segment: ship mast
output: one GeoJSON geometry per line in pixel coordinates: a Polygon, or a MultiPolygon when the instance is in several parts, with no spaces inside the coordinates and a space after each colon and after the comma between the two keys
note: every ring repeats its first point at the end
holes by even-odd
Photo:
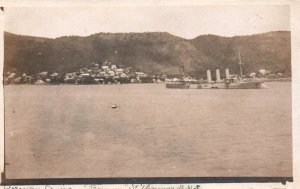
{"type": "Polygon", "coordinates": [[[182,62],[182,67],[183,77],[185,77],[184,63],[185,53],[184,55],[183,53],[182,58],[181,64],[182,62]]]}
{"type": "Polygon", "coordinates": [[[242,64],[244,63],[241,62],[240,49],[239,51],[239,59],[240,71],[240,75],[243,76],[242,68],[242,64]]]}

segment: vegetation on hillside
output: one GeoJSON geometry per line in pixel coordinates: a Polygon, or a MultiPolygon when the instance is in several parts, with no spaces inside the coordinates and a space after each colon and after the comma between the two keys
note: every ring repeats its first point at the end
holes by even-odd
{"type": "Polygon", "coordinates": [[[223,37],[212,35],[203,35],[190,40],[185,39],[163,32],[131,33],[99,33],[91,35],[87,37],[71,36],[67,36],[54,39],[17,35],[5,32],[4,38],[5,46],[5,58],[4,71],[17,72],[30,74],[37,73],[44,71],[55,72],[71,72],[83,67],[96,63],[101,65],[106,59],[117,65],[124,65],[139,71],[156,74],[177,75],[182,73],[183,67],[187,75],[196,76],[203,75],[208,68],[212,69],[217,68],[230,68],[231,73],[239,73],[238,54],[240,50],[245,73],[257,72],[260,69],[266,69],[278,73],[282,73],[288,78],[291,74],[291,45],[290,32],[286,31],[272,32],[247,36],[223,37]]]}

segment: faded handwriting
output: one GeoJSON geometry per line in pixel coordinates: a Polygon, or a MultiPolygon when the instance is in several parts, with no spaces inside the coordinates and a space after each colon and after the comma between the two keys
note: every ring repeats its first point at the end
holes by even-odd
{"type": "Polygon", "coordinates": [[[179,185],[171,186],[173,185],[169,186],[168,185],[166,186],[161,186],[160,184],[160,186],[149,184],[131,184],[133,185],[128,185],[128,189],[201,189],[201,186],[199,185],[179,185]]]}
{"type": "Polygon", "coordinates": [[[73,189],[72,186],[58,185],[54,185],[56,186],[52,185],[53,186],[49,185],[39,185],[37,186],[5,186],[4,189],[73,189]]]}

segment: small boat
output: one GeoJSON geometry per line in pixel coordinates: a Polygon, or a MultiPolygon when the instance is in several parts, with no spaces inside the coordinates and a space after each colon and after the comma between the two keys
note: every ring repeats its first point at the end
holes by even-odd
{"type": "Polygon", "coordinates": [[[185,74],[184,67],[184,56],[182,56],[182,71],[183,75],[182,78],[175,78],[167,80],[166,83],[165,87],[167,88],[184,89],[189,89],[190,87],[190,86],[189,82],[187,82],[184,76],[185,75],[184,72],[185,74]]]}
{"type": "Polygon", "coordinates": [[[176,79],[175,77],[175,79],[167,81],[166,84],[166,88],[170,88],[185,89],[189,89],[190,86],[189,83],[186,82],[182,79],[176,79]]]}

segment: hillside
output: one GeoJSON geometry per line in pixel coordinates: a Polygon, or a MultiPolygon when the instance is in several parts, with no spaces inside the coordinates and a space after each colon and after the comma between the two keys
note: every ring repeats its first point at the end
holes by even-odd
{"type": "Polygon", "coordinates": [[[75,71],[82,67],[86,67],[92,63],[97,63],[101,64],[107,59],[115,64],[130,67],[136,70],[159,74],[180,74],[182,69],[182,59],[183,59],[185,71],[191,75],[198,76],[204,73],[207,68],[221,68],[229,67],[232,72],[239,73],[238,58],[238,52],[240,48],[244,71],[248,73],[262,69],[266,69],[284,73],[285,76],[291,76],[291,59],[290,32],[282,31],[247,36],[227,37],[223,37],[211,35],[203,35],[191,40],[184,39],[164,32],[134,33],[98,33],[87,37],[71,36],[67,36],[54,39],[17,35],[5,32],[4,36],[5,48],[5,58],[4,71],[24,72],[30,74],[37,73],[42,71],[59,72],[66,72],[75,71]]]}

